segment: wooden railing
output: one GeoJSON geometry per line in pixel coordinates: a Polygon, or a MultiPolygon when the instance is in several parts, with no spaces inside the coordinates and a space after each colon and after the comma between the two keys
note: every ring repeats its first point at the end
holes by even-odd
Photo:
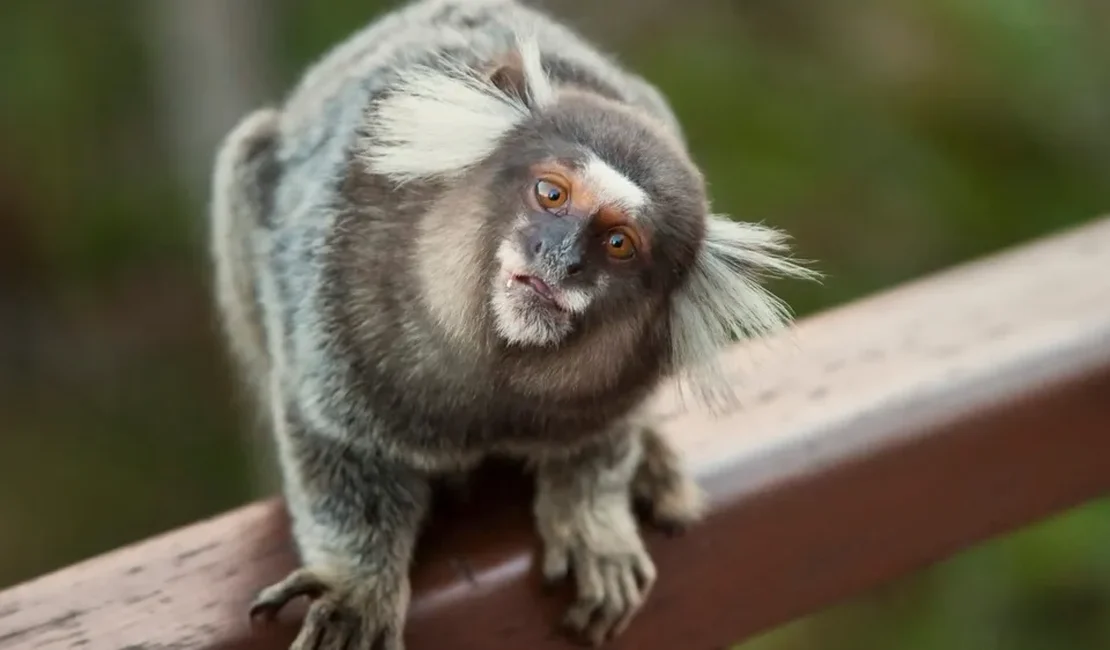
{"type": "MultiPolygon", "coordinates": [[[[648,534],[660,577],[649,603],[613,648],[719,648],[927,565],[975,543],[1110,492],[1110,218],[1013,251],[978,261],[808,319],[778,341],[736,347],[726,356],[736,371],[744,408],[716,419],[682,410],[670,392],[659,395],[660,417],[713,497],[709,520],[677,539],[648,534]]],[[[0,593],[0,648],[278,648],[292,639],[302,610],[290,609],[277,626],[251,631],[245,609],[256,590],[285,573],[294,563],[281,502],[270,501],[246,507],[65,569],[0,593]]],[[[439,518],[427,535],[416,566],[414,601],[406,634],[409,649],[572,648],[552,630],[568,593],[544,593],[535,570],[536,546],[525,497],[493,507],[479,491],[469,506],[439,518]]]]}

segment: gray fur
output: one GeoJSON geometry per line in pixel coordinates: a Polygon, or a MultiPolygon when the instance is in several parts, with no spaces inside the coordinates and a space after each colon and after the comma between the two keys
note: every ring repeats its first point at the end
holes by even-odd
{"type": "Polygon", "coordinates": [[[775,246],[759,244],[762,231],[714,226],[701,174],[690,159],[677,120],[659,92],[546,15],[511,0],[420,0],[379,18],[322,57],[278,107],[256,111],[230,133],[216,158],[211,221],[218,300],[231,348],[272,424],[303,568],[259,595],[254,612],[271,614],[300,592],[315,598],[294,648],[371,647],[377,641],[399,650],[408,600],[408,566],[435,477],[471,469],[491,455],[524,459],[537,474],[536,518],[552,579],[574,569],[579,593],[566,621],[597,643],[621,631],[647,596],[655,574],[632,516],[632,497],[645,500],[658,524],[688,525],[703,511],[700,493],[665,440],[640,421],[642,404],[662,379],[701,363],[725,341],[719,331],[764,331],[786,320],[774,299],[752,284],[760,269],[803,275],[775,246]],[[643,191],[626,216],[651,233],[649,250],[621,267],[589,245],[584,270],[566,277],[549,268],[573,309],[565,313],[521,308],[532,303],[503,287],[506,259],[543,268],[520,247],[543,213],[525,207],[532,165],[554,161],[573,174],[592,169],[597,200],[643,191]],[[722,305],[716,294],[748,302],[722,305]],[[446,91],[458,110],[436,95],[446,91]],[[517,326],[533,333],[514,339],[517,326]]]}
{"type": "Polygon", "coordinates": [[[215,266],[215,284],[218,307],[233,355],[259,399],[269,391],[265,380],[269,371],[266,336],[262,323],[252,241],[269,208],[270,190],[274,182],[274,156],[277,140],[278,113],[271,109],[259,109],[244,117],[225,138],[214,165],[211,232],[210,241],[212,255],[218,262],[215,266]]]}

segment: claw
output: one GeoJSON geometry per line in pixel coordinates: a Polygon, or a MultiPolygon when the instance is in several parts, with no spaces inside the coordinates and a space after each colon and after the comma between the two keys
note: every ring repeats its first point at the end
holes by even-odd
{"type": "Polygon", "coordinates": [[[402,632],[405,613],[405,601],[402,595],[409,588],[405,582],[380,582],[381,575],[365,574],[336,578],[323,571],[303,567],[289,574],[285,579],[262,590],[250,606],[252,624],[258,619],[272,620],[287,603],[300,596],[307,596],[312,600],[290,650],[403,650],[402,632]]]}
{"type": "Polygon", "coordinates": [[[252,624],[265,623],[272,622],[286,603],[280,602],[266,601],[257,599],[250,605],[248,616],[252,624]]]}
{"type": "Polygon", "coordinates": [[[302,568],[293,572],[280,582],[267,587],[260,592],[250,606],[248,615],[252,623],[260,620],[264,622],[272,621],[288,602],[299,596],[307,596],[314,599],[319,597],[329,588],[325,581],[310,570],[302,568]]]}
{"type": "Polygon", "coordinates": [[[590,642],[596,647],[602,645],[616,622],[622,618],[626,611],[630,611],[629,604],[625,600],[621,583],[621,577],[622,567],[615,564],[609,564],[605,569],[603,575],[605,596],[599,609],[599,615],[588,631],[590,642]]]}
{"type": "Polygon", "coordinates": [[[600,558],[587,553],[576,553],[573,561],[575,575],[577,579],[577,597],[562,619],[562,626],[572,637],[586,645],[597,647],[623,633],[642,606],[654,585],[656,574],[655,568],[648,557],[642,554],[619,558],[600,558]]]}
{"type": "Polygon", "coordinates": [[[252,625],[260,623],[269,623],[273,621],[280,610],[280,607],[272,607],[269,603],[254,602],[250,606],[248,617],[252,625]]]}

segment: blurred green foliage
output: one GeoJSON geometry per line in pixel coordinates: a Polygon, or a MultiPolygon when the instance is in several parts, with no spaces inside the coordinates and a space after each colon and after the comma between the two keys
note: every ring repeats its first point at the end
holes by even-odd
{"type": "MultiPolygon", "coordinates": [[[[829,277],[823,286],[785,285],[776,288],[803,315],[1094,217],[1110,208],[1110,7],[1101,0],[864,0],[852,2],[690,2],[595,5],[580,27],[658,84],[672,98],[698,161],[705,167],[718,211],[782,226],[794,235],[800,256],[816,260],[829,277]]],[[[159,72],[149,52],[148,2],[142,0],[54,1],[8,0],[0,9],[0,307],[0,585],[6,585],[253,498],[245,425],[211,315],[203,235],[203,195],[176,175],[154,82],[159,72]]],[[[739,646],[748,650],[932,649],[955,650],[1089,650],[1110,647],[1110,503],[1097,503],[965,552],[921,573],[739,646]]],[[[381,3],[285,0],[265,5],[275,16],[271,63],[276,95],[315,55],[374,14],[381,3]]]]}

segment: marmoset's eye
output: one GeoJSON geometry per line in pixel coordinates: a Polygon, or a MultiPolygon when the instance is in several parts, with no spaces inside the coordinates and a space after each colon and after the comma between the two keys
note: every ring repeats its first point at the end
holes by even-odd
{"type": "Polygon", "coordinates": [[[559,183],[551,179],[540,179],[536,184],[534,190],[537,201],[541,207],[549,211],[558,209],[565,205],[569,199],[569,192],[559,183]]]}
{"type": "Polygon", "coordinates": [[[616,227],[607,232],[605,236],[605,245],[607,253],[610,257],[619,260],[628,260],[635,256],[636,252],[634,237],[630,231],[624,227],[616,227]]]}

